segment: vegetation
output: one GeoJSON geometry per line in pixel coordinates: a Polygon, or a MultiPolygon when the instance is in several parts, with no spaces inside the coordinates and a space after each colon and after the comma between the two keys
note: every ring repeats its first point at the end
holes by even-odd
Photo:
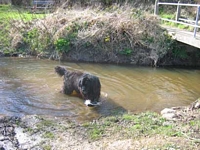
{"type": "MultiPolygon", "coordinates": [[[[164,25],[171,26],[172,27],[176,27],[180,29],[188,29],[186,30],[192,31],[193,29],[194,28],[188,25],[185,25],[172,22],[162,20],[164,21],[160,22],[164,25]]],[[[159,12],[162,14],[158,15],[162,18],[173,20],[175,20],[175,16],[176,17],[174,13],[163,12],[159,12]]]]}
{"type": "Polygon", "coordinates": [[[39,121],[35,124],[33,133],[30,129],[30,134],[36,134],[37,136],[39,132],[46,142],[42,142],[41,145],[45,148],[54,147],[58,148],[57,146],[64,148],[72,143],[76,143],[75,147],[76,146],[84,144],[85,141],[89,141],[89,145],[96,145],[92,143],[98,142],[101,146],[110,142],[115,142],[126,141],[123,146],[127,147],[128,141],[126,140],[132,140],[132,142],[136,141],[130,145],[135,146],[139,141],[139,150],[145,147],[148,149],[168,149],[172,148],[177,149],[197,149],[200,145],[200,139],[199,141],[200,133],[200,121],[198,118],[200,113],[198,108],[193,113],[189,111],[186,116],[181,116],[185,119],[167,120],[161,117],[158,113],[148,112],[137,114],[133,114],[127,113],[119,115],[114,116],[102,117],[99,119],[79,124],[75,123],[69,121],[64,119],[55,121],[53,118],[45,119],[43,117],[39,117],[39,121]],[[54,145],[54,143],[61,143],[58,145],[54,145]],[[106,138],[106,141],[102,140],[106,138]],[[50,141],[50,143],[47,142],[50,141]]]}
{"type": "Polygon", "coordinates": [[[31,10],[25,9],[18,7],[17,7],[10,5],[0,5],[0,20],[4,22],[7,21],[18,20],[22,20],[20,21],[26,22],[30,21],[34,19],[44,18],[45,16],[45,14],[35,14],[31,13],[31,10]]]}
{"type": "MultiPolygon", "coordinates": [[[[114,117],[110,117],[103,119],[99,122],[96,124],[90,124],[87,126],[89,134],[89,138],[93,140],[96,140],[103,137],[104,136],[110,134],[115,134],[115,133],[123,135],[123,138],[137,138],[149,136],[153,136],[158,134],[164,136],[174,137],[175,136],[179,137],[184,136],[184,135],[180,129],[180,128],[184,128],[188,125],[180,124],[182,125],[178,125],[175,123],[166,123],[169,122],[157,114],[155,113],[149,112],[145,112],[147,113],[142,113],[137,115],[125,114],[122,116],[114,117]]],[[[198,126],[200,125],[198,120],[197,120],[191,122],[198,126]]]]}
{"type": "MultiPolygon", "coordinates": [[[[181,145],[177,143],[170,144],[165,141],[165,145],[161,146],[160,142],[161,149],[165,149],[163,147],[168,148],[172,146],[175,148],[179,148],[183,147],[187,149],[192,147],[192,145],[195,146],[194,142],[195,143],[199,146],[200,142],[198,139],[199,134],[196,131],[197,128],[200,129],[200,122],[197,118],[193,120],[189,121],[184,120],[180,121],[168,121],[159,115],[155,113],[149,112],[145,112],[147,113],[136,114],[138,115],[128,114],[124,114],[121,116],[113,117],[109,117],[101,119],[95,123],[91,123],[86,125],[89,137],[91,140],[95,140],[100,139],[106,136],[116,136],[117,134],[118,139],[138,139],[146,137],[153,137],[158,135],[161,137],[169,138],[170,137],[175,137],[186,138],[190,139],[191,145],[181,145]],[[197,133],[197,135],[194,134],[197,133]]],[[[198,112],[196,113],[199,113],[199,109],[198,112]]]]}
{"type": "MultiPolygon", "coordinates": [[[[45,17],[45,14],[33,14],[28,11],[18,7],[15,7],[11,5],[0,5],[0,24],[1,22],[0,29],[0,49],[6,54],[10,54],[18,52],[23,53],[27,53],[26,47],[21,47],[27,43],[30,44],[31,42],[30,37],[31,39],[31,34],[29,31],[25,33],[26,29],[26,24],[28,24],[32,21],[36,19],[40,19],[45,17]],[[26,40],[26,35],[28,35],[27,39],[26,40]],[[23,40],[24,38],[24,42],[23,40]]],[[[30,46],[34,49],[35,47],[39,48],[40,47],[34,43],[35,44],[30,46]]],[[[44,46],[40,45],[41,46],[40,48],[42,48],[44,46]]]]}
{"type": "MultiPolygon", "coordinates": [[[[92,48],[95,53],[100,53],[106,56],[108,52],[111,53],[113,58],[108,58],[111,60],[115,58],[113,56],[121,57],[124,56],[129,58],[139,51],[136,50],[140,47],[143,49],[150,49],[155,52],[148,52],[151,58],[155,63],[167,53],[169,43],[165,43],[170,39],[159,26],[155,17],[133,8],[126,5],[120,7],[117,5],[113,5],[104,10],[101,8],[89,8],[81,10],[73,9],[59,9],[57,12],[45,17],[44,19],[40,19],[28,21],[28,19],[16,20],[9,19],[10,25],[8,30],[12,30],[12,34],[7,35],[7,42],[2,43],[2,47],[16,51],[24,51],[29,54],[36,55],[40,54],[42,52],[48,52],[50,57],[55,59],[60,57],[64,53],[73,52],[76,48],[76,53],[82,49],[84,49],[90,52],[92,48]],[[11,43],[13,44],[5,46],[5,43],[11,43]]],[[[22,13],[25,17],[27,14],[22,13]]]]}
{"type": "MultiPolygon", "coordinates": [[[[46,15],[42,14],[34,14],[10,5],[1,5],[0,12],[2,20],[2,25],[0,26],[3,30],[0,31],[0,48],[3,53],[9,55],[17,54],[32,55],[40,57],[47,57],[50,59],[64,59],[70,55],[70,60],[77,60],[99,62],[107,62],[139,64],[151,65],[152,63],[156,66],[158,62],[168,54],[172,54],[172,57],[176,59],[186,59],[188,55],[186,51],[182,52],[176,52],[173,50],[178,47],[176,41],[172,40],[166,31],[160,27],[159,23],[156,17],[148,13],[153,11],[151,10],[150,5],[144,6],[142,2],[135,1],[133,2],[129,1],[129,5],[124,4],[124,1],[117,1],[118,3],[114,4],[109,1],[99,1],[100,5],[94,8],[91,1],[87,1],[76,3],[69,0],[57,9],[54,13],[46,15]],[[145,9],[137,9],[138,4],[145,9]],[[78,3],[82,8],[77,7],[78,3]]],[[[173,16],[168,16],[161,12],[162,15],[168,17],[175,17],[173,16]]],[[[184,26],[180,26],[181,28],[185,28],[184,26]]]]}
{"type": "MultiPolygon", "coordinates": [[[[76,8],[71,5],[67,8],[60,8],[55,12],[46,16],[42,14],[33,14],[9,5],[0,5],[0,49],[4,54],[15,53],[38,55],[47,51],[49,58],[59,59],[64,55],[70,54],[71,55],[76,54],[79,58],[83,54],[87,53],[94,58],[104,55],[105,61],[115,60],[116,62],[122,57],[131,62],[137,54],[138,61],[148,59],[153,60],[155,66],[159,60],[169,54],[175,58],[187,59],[188,57],[186,50],[182,49],[159,25],[157,18],[133,7],[126,5],[111,5],[111,0],[102,0],[103,4],[110,7],[100,7],[76,8]]],[[[101,140],[105,138],[112,138],[115,140],[125,140],[129,139],[141,142],[142,140],[146,147],[139,147],[142,149],[197,149],[200,145],[199,137],[200,125],[199,117],[195,118],[193,116],[187,120],[169,121],[155,113],[148,112],[139,114],[126,114],[101,118],[92,122],[87,122],[80,124],[65,122],[56,122],[51,120],[47,120],[39,117],[40,122],[36,122],[34,128],[31,126],[26,126],[25,133],[36,134],[41,133],[43,138],[50,141],[53,146],[54,142],[51,141],[61,140],[65,145],[67,138],[71,141],[71,136],[76,134],[84,139],[89,139],[90,142],[101,140]],[[154,137],[165,138],[160,143],[152,145],[146,142],[146,139],[154,137]],[[183,141],[183,144],[171,141],[172,138],[177,138],[177,141],[183,141]],[[70,133],[68,138],[68,132],[70,133]]],[[[51,149],[47,142],[43,146],[44,149],[51,149]]],[[[198,55],[194,57],[200,57],[200,53],[198,55]]],[[[20,122],[16,124],[20,127],[20,122]]],[[[200,114],[199,109],[196,113],[200,114]]],[[[173,16],[165,16],[168,17],[175,17],[173,16]]],[[[68,2],[73,2],[69,0],[68,2]]]]}

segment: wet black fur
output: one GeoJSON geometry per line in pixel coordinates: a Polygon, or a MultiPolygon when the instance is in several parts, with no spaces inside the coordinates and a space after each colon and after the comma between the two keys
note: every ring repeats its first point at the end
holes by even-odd
{"type": "Polygon", "coordinates": [[[60,66],[56,66],[58,67],[55,67],[55,72],[60,76],[64,76],[63,81],[64,79],[64,82],[62,90],[63,93],[69,95],[75,90],[76,92],[81,94],[84,100],[91,100],[92,103],[95,103],[99,101],[100,93],[101,89],[101,85],[98,77],[95,76],[87,73],[85,73],[78,71],[70,71],[60,66]]]}

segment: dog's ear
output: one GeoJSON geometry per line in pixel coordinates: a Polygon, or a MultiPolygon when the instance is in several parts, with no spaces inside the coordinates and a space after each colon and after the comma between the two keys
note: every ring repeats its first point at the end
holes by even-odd
{"type": "Polygon", "coordinates": [[[82,86],[82,82],[83,78],[82,77],[79,81],[79,82],[78,86],[81,87],[82,86]]]}

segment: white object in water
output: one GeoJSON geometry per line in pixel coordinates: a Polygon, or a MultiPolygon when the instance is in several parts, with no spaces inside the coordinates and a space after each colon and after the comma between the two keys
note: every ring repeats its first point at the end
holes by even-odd
{"type": "Polygon", "coordinates": [[[107,98],[108,94],[104,92],[101,92],[101,95],[103,95],[103,97],[107,98]]]}
{"type": "Polygon", "coordinates": [[[102,103],[99,102],[95,103],[91,103],[91,100],[87,99],[89,100],[85,100],[85,105],[91,107],[98,106],[102,103]]]}

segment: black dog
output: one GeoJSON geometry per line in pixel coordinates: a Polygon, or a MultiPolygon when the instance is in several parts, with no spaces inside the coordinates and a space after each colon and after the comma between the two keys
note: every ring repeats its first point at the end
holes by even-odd
{"type": "MultiPolygon", "coordinates": [[[[65,68],[58,66],[56,68],[55,66],[55,71],[58,75],[63,76],[64,76],[64,84],[62,90],[63,93],[68,95],[72,94],[73,91],[75,91],[78,93],[80,93],[84,100],[89,100],[91,101],[91,105],[90,106],[92,106],[92,104],[96,105],[99,101],[100,94],[101,90],[101,85],[98,77],[95,76],[87,73],[85,73],[78,71],[70,71],[65,69],[65,68]]],[[[87,105],[89,106],[88,104],[85,105],[87,105]]]]}

